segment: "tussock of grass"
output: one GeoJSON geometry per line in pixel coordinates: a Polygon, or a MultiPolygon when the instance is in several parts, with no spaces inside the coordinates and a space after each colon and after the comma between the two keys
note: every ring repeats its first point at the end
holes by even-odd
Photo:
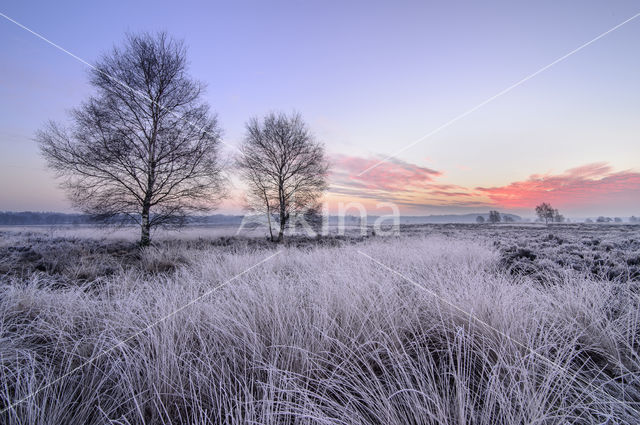
{"type": "Polygon", "coordinates": [[[499,268],[499,254],[481,243],[455,239],[414,237],[390,240],[374,240],[338,247],[291,247],[184,310],[127,341],[130,336],[267,257],[275,251],[249,249],[231,254],[221,248],[187,249],[178,245],[153,248],[141,254],[141,267],[116,269],[110,276],[75,287],[51,288],[42,273],[5,282],[0,292],[0,409],[8,409],[0,418],[5,424],[151,424],[393,424],[640,423],[640,366],[639,349],[640,298],[631,285],[566,274],[560,285],[544,286],[525,276],[507,274],[499,268]],[[358,253],[359,249],[481,320],[475,320],[358,253]],[[10,404],[44,388],[17,406],[10,404]]]}

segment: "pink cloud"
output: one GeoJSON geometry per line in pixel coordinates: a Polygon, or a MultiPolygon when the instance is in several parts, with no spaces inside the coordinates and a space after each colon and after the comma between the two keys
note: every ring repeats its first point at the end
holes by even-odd
{"type": "Polygon", "coordinates": [[[364,158],[355,156],[336,155],[332,156],[333,170],[332,178],[337,183],[350,186],[354,186],[364,189],[391,191],[406,190],[411,188],[422,187],[431,182],[437,177],[443,174],[439,171],[409,163],[396,159],[391,159],[381,162],[385,158],[364,158]],[[362,174],[366,169],[370,169],[362,174]]]}
{"type": "Polygon", "coordinates": [[[440,171],[396,159],[392,159],[379,163],[383,158],[366,158],[354,156],[335,155],[332,157],[333,169],[330,179],[331,183],[330,193],[334,198],[347,199],[363,202],[393,202],[402,207],[404,211],[412,210],[419,213],[424,207],[449,206],[456,207],[475,206],[480,202],[487,206],[486,200],[479,201],[472,199],[473,193],[466,188],[453,184],[442,184],[435,181],[444,174],[440,171]],[[374,165],[376,166],[363,174],[358,175],[374,165]]]}
{"type": "Polygon", "coordinates": [[[555,206],[569,208],[575,208],[583,206],[605,205],[612,202],[622,202],[626,198],[640,200],[640,173],[630,170],[614,172],[611,166],[605,163],[594,163],[570,169],[561,174],[532,175],[525,181],[514,182],[504,186],[487,188],[479,187],[475,189],[486,195],[496,204],[505,208],[531,208],[541,202],[550,202],[555,206]]]}

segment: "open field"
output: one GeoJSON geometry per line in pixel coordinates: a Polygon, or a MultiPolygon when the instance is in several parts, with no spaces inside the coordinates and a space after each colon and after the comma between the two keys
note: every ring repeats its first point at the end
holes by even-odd
{"type": "Polygon", "coordinates": [[[253,235],[203,234],[201,229],[188,229],[185,237],[160,237],[155,245],[140,251],[131,238],[61,230],[5,229],[0,230],[0,424],[375,424],[627,424],[640,423],[640,226],[574,225],[535,226],[417,225],[402,227],[399,237],[352,236],[309,239],[294,236],[280,246],[253,235]]]}

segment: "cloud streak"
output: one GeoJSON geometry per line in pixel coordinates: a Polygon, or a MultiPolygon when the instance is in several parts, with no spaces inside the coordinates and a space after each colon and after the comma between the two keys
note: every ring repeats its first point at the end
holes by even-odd
{"type": "Polygon", "coordinates": [[[423,186],[443,174],[439,171],[408,163],[397,159],[393,159],[372,169],[369,173],[358,175],[362,170],[379,162],[379,158],[365,158],[338,154],[331,157],[334,168],[332,177],[337,183],[367,189],[390,191],[404,190],[423,186]]]}
{"type": "Polygon", "coordinates": [[[330,177],[331,183],[330,193],[335,197],[382,202],[392,202],[416,213],[427,207],[448,206],[456,207],[475,206],[479,201],[468,199],[474,195],[467,189],[453,184],[443,184],[435,181],[445,175],[441,171],[409,163],[395,158],[383,163],[360,176],[361,171],[379,162],[381,158],[373,157],[366,158],[355,156],[340,155],[332,156],[333,169],[330,177]]]}
{"type": "Polygon", "coordinates": [[[358,175],[362,169],[380,160],[375,157],[366,158],[354,156],[334,155],[332,159],[334,166],[330,179],[331,183],[330,195],[337,199],[372,202],[393,202],[402,207],[404,212],[424,213],[431,209],[450,207],[457,210],[474,209],[531,210],[541,202],[549,202],[558,208],[576,212],[588,210],[630,208],[640,207],[640,173],[632,170],[616,171],[610,164],[603,162],[593,163],[569,169],[559,174],[534,174],[525,180],[508,183],[502,186],[468,188],[454,184],[437,182],[445,175],[442,171],[420,166],[396,159],[387,162],[362,175],[358,175]]]}
{"type": "Polygon", "coordinates": [[[630,170],[615,172],[609,164],[600,162],[570,169],[560,174],[541,174],[531,175],[527,180],[514,182],[504,186],[492,187],[477,187],[476,191],[486,195],[495,204],[505,208],[518,209],[531,208],[543,201],[550,202],[556,207],[575,209],[579,207],[626,203],[624,199],[628,201],[640,199],[640,173],[630,170]]]}

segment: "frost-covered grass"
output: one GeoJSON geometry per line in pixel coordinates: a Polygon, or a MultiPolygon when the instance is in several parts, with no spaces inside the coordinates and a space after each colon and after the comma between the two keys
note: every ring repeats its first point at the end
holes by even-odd
{"type": "Polygon", "coordinates": [[[399,424],[640,423],[640,295],[632,282],[597,280],[594,276],[568,272],[550,286],[524,275],[513,275],[500,267],[500,252],[484,238],[467,239],[462,231],[450,237],[437,235],[365,240],[326,246],[321,243],[282,247],[244,242],[235,248],[225,244],[181,242],[160,244],[130,258],[107,252],[75,252],[84,268],[99,270],[110,257],[109,275],[73,280],[72,275],[36,270],[5,275],[0,290],[0,411],[0,424],[399,424]],[[220,288],[171,316],[171,312],[223,284],[220,288]],[[230,281],[234,277],[277,252],[281,253],[230,281]],[[394,270],[397,274],[365,257],[363,252],[394,270]]]}
{"type": "MultiPolygon", "coordinates": [[[[0,226],[0,232],[17,233],[28,233],[42,236],[48,238],[70,238],[93,239],[112,241],[121,241],[138,242],[140,238],[140,230],[138,226],[111,227],[99,227],[88,225],[39,225],[35,226],[0,226]]],[[[179,239],[184,240],[191,240],[204,237],[211,238],[235,236],[238,232],[244,236],[259,236],[266,235],[266,231],[261,228],[244,228],[239,230],[239,226],[227,225],[203,225],[201,226],[189,226],[173,229],[164,229],[160,228],[152,230],[152,237],[156,240],[163,241],[179,239]]]]}

